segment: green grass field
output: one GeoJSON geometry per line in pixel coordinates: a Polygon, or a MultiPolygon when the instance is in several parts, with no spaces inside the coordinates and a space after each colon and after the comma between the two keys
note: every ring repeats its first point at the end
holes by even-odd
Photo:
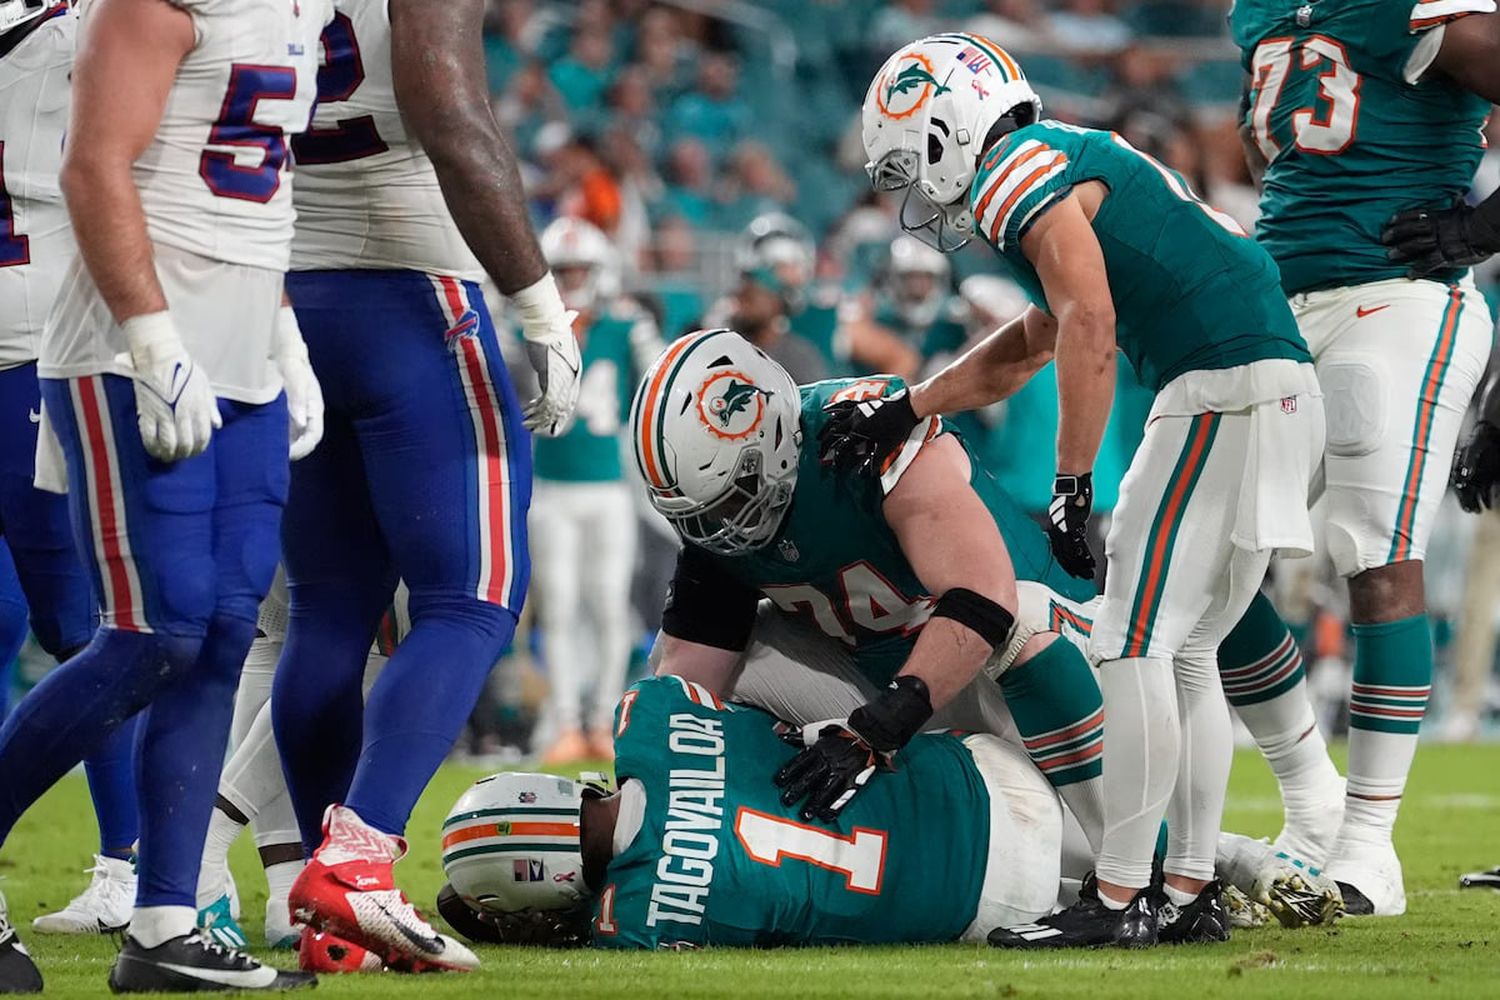
{"type": "MultiPolygon", "coordinates": [[[[1241,932],[1226,946],[1159,949],[1144,953],[1076,952],[1040,956],[1002,953],[975,946],[638,954],[484,949],[482,971],[467,975],[323,977],[318,994],[357,997],[481,996],[516,1000],[528,997],[957,997],[1236,997],[1482,997],[1500,994],[1500,892],[1456,889],[1459,873],[1500,863],[1500,747],[1426,746],[1420,753],[1396,835],[1406,869],[1409,912],[1403,919],[1341,922],[1336,928],[1294,931],[1272,928],[1241,932]]],[[[48,938],[28,933],[30,919],[80,890],[95,833],[83,779],[71,776],[24,819],[0,858],[0,885],[54,996],[102,996],[115,945],[109,939],[48,938]]],[[[441,881],[436,833],[447,808],[478,772],[449,767],[441,773],[420,805],[411,828],[412,854],[398,868],[399,881],[427,909],[441,881]]],[[[1257,835],[1274,835],[1281,819],[1274,781],[1259,758],[1243,752],[1237,757],[1226,822],[1231,829],[1257,835]]],[[[265,890],[247,837],[236,846],[235,862],[251,939],[258,938],[265,890]]]]}

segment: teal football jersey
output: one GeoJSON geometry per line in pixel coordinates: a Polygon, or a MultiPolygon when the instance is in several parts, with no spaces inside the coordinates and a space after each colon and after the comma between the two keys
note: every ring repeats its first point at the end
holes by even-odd
{"type": "Polygon", "coordinates": [[[838,342],[838,327],[839,323],[837,302],[820,290],[815,290],[810,299],[787,317],[791,330],[814,347],[826,366],[827,371],[833,373],[843,373],[849,370],[848,360],[838,342]]]}
{"type": "Polygon", "coordinates": [[[628,410],[637,379],[638,359],[657,343],[654,327],[647,317],[619,307],[592,321],[580,340],[582,370],[579,397],[574,423],[566,433],[556,438],[537,436],[534,440],[534,475],[540,480],[587,482],[621,481],[624,474],[621,432],[628,418],[628,410]]]}
{"type": "Polygon", "coordinates": [[[1035,268],[1021,250],[1021,241],[1037,218],[1080,183],[1097,179],[1109,192],[1093,221],[1115,306],[1117,340],[1144,385],[1155,391],[1187,371],[1223,369],[1267,359],[1312,360],[1282,293],[1275,263],[1231,218],[1200,201],[1181,177],[1113,134],[1044,120],[1006,135],[984,157],[970,193],[976,225],[1036,306],[1046,309],[1045,294],[1035,268]]]}
{"type": "MultiPolygon", "coordinates": [[[[877,685],[884,685],[898,672],[914,646],[919,628],[930,615],[934,601],[913,570],[883,514],[883,498],[928,439],[954,429],[946,420],[929,420],[926,433],[903,446],[881,478],[839,475],[818,461],[817,439],[827,417],[824,407],[832,401],[882,396],[905,386],[899,378],[883,376],[866,379],[828,380],[801,387],[803,440],[793,501],[776,536],[762,549],[743,556],[708,556],[726,575],[759,592],[788,613],[806,616],[818,629],[853,648],[856,666],[877,685]]],[[[971,484],[993,516],[1008,550],[1018,579],[1039,581],[1077,601],[1093,597],[1092,582],[1072,578],[1056,564],[1044,531],[1019,508],[970,450],[971,484]]]]}
{"type": "Polygon", "coordinates": [[[898,769],[876,776],[832,826],[800,822],[796,806],[783,806],[771,777],[797,751],[775,735],[773,717],[757,709],[719,703],[701,686],[670,676],[641,681],[626,693],[616,713],[616,771],[619,781],[638,780],[646,793],[642,824],[629,843],[609,864],[594,923],[594,944],[614,948],[860,944],[951,941],[961,936],[976,915],[988,860],[990,797],[981,775],[960,739],[940,734],[918,735],[903,749],[898,769]]]}
{"type": "MultiPolygon", "coordinates": [[[[1405,276],[1406,266],[1389,263],[1378,235],[1395,212],[1420,206],[1445,205],[1467,193],[1484,148],[1482,129],[1491,105],[1442,77],[1420,76],[1436,53],[1438,39],[1427,37],[1432,28],[1469,13],[1496,10],[1494,0],[1237,0],[1230,14],[1231,31],[1253,83],[1247,123],[1266,162],[1257,237],[1279,264],[1286,294],[1405,276]]],[[[1436,277],[1450,281],[1462,272],[1451,271],[1436,277]]]]}

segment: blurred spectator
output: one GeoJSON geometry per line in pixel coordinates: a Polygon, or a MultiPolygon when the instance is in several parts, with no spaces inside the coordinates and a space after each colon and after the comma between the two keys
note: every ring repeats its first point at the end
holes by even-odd
{"type": "Polygon", "coordinates": [[[742,229],[756,217],[765,213],[785,210],[796,199],[796,186],[766,148],[758,142],[744,141],[734,148],[727,165],[728,173],[721,197],[723,203],[718,215],[723,229],[742,229]]]}
{"type": "Polygon", "coordinates": [[[620,209],[613,235],[615,245],[625,262],[625,271],[631,276],[636,272],[642,254],[650,242],[650,221],[648,205],[661,199],[663,186],[650,157],[638,142],[635,133],[626,126],[612,123],[600,141],[602,157],[620,188],[620,209]]]}
{"type": "Polygon", "coordinates": [[[662,135],[655,98],[646,70],[639,66],[628,66],[617,74],[608,95],[609,117],[610,127],[620,129],[630,134],[642,150],[653,157],[661,153],[662,135]]]}
{"type": "Polygon", "coordinates": [[[493,111],[497,121],[508,134],[515,145],[522,150],[535,150],[541,128],[550,122],[562,123],[566,118],[566,110],[561,99],[551,84],[542,64],[537,61],[531,61],[519,66],[511,78],[510,84],[493,98],[493,111]]]}
{"type": "Polygon", "coordinates": [[[773,267],[762,267],[744,274],[731,298],[730,327],[740,333],[785,368],[799,385],[827,377],[828,371],[823,357],[811,343],[792,332],[789,319],[785,285],[773,267]]]}
{"type": "Polygon", "coordinates": [[[688,64],[692,58],[691,45],[682,37],[677,12],[669,8],[657,6],[651,8],[641,17],[635,43],[634,56],[659,102],[671,97],[682,87],[688,64]]]}
{"type": "Polygon", "coordinates": [[[1101,54],[1114,52],[1124,48],[1131,38],[1131,32],[1128,26],[1114,14],[1115,4],[1110,0],[1064,0],[1048,18],[1048,27],[1053,40],[1070,51],[1081,54],[1101,54]]]}
{"type": "Polygon", "coordinates": [[[677,135],[698,138],[716,158],[726,154],[733,145],[748,133],[750,118],[749,108],[738,96],[738,68],[733,57],[722,52],[702,56],[696,87],[672,102],[669,117],[670,126],[677,135]]]}
{"type": "Polygon", "coordinates": [[[944,27],[944,19],[939,16],[935,0],[896,0],[881,8],[872,21],[868,36],[870,44],[884,54],[916,39],[935,33],[944,27]]]}
{"type": "Polygon", "coordinates": [[[983,11],[973,16],[964,29],[987,37],[1008,50],[1021,51],[1045,41],[1048,36],[1048,28],[1036,0],[987,0],[983,11]]]}
{"type": "Polygon", "coordinates": [[[701,227],[708,223],[714,211],[711,158],[706,146],[694,139],[680,139],[672,145],[667,159],[665,192],[662,198],[662,210],[701,227]]]}
{"type": "Polygon", "coordinates": [[[620,185],[600,155],[595,141],[591,137],[560,134],[550,144],[539,137],[543,161],[548,170],[548,177],[536,189],[536,197],[552,202],[554,216],[569,216],[584,219],[608,234],[614,231],[621,218],[622,196],[620,185]]]}
{"type": "Polygon", "coordinates": [[[698,326],[704,310],[704,284],[698,272],[699,254],[694,227],[681,215],[669,215],[657,221],[645,268],[651,272],[649,286],[660,305],[662,315],[660,325],[666,340],[674,339],[698,326]]]}
{"type": "Polygon", "coordinates": [[[612,65],[612,35],[607,27],[584,23],[574,31],[568,55],[554,63],[549,71],[549,78],[571,113],[586,116],[597,114],[602,107],[604,94],[609,85],[612,65]]]}

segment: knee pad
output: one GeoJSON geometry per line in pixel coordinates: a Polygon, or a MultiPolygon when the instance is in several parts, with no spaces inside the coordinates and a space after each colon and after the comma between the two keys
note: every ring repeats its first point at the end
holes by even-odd
{"type": "Polygon", "coordinates": [[[507,645],[513,635],[517,620],[517,614],[508,608],[469,596],[440,595],[413,591],[408,599],[412,631],[429,622],[441,622],[471,631],[484,640],[496,643],[501,647],[507,645]]]}
{"type": "Polygon", "coordinates": [[[1006,647],[995,649],[984,668],[986,674],[996,680],[1013,666],[1021,651],[1033,637],[1052,631],[1051,616],[1051,606],[1054,592],[1044,585],[1033,581],[1017,581],[1017,592],[1018,604],[1014,627],[1006,647]]]}
{"type": "Polygon", "coordinates": [[[1387,386],[1380,370],[1374,364],[1360,360],[1342,360],[1319,366],[1318,378],[1324,392],[1327,430],[1326,444],[1329,454],[1340,457],[1356,457],[1369,454],[1379,448],[1383,442],[1388,410],[1386,403],[1387,386]]]}
{"type": "MultiPolygon", "coordinates": [[[[163,632],[143,633],[108,628],[99,630],[88,649],[99,649],[125,680],[127,694],[118,706],[120,718],[106,721],[110,724],[124,721],[146,706],[163,687],[190,672],[197,662],[204,643],[203,636],[175,635],[163,632]]],[[[65,663],[59,670],[68,669],[65,663]]]]}

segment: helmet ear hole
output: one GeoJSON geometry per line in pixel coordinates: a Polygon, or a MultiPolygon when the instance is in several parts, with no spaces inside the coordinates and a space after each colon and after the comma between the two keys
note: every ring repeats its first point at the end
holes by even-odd
{"type": "Polygon", "coordinates": [[[929,166],[937,164],[942,158],[943,154],[943,146],[941,140],[934,133],[929,131],[927,135],[927,162],[929,166]]]}

